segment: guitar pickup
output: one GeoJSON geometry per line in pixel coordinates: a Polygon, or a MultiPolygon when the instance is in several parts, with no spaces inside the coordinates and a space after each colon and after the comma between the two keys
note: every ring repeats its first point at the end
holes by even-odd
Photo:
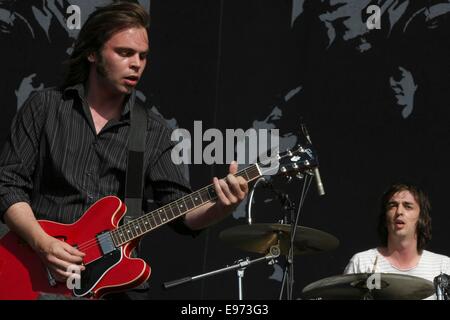
{"type": "Polygon", "coordinates": [[[103,255],[110,253],[116,249],[113,240],[109,231],[104,231],[106,232],[101,233],[96,236],[97,238],[97,240],[102,251],[103,255]]]}

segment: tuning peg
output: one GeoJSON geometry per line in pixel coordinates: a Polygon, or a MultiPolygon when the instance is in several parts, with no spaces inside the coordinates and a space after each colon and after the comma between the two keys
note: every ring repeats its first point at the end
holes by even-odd
{"type": "Polygon", "coordinates": [[[293,169],[298,169],[298,165],[295,163],[293,163],[292,166],[293,169]]]}
{"type": "Polygon", "coordinates": [[[284,166],[280,168],[280,172],[285,173],[287,172],[286,166],[285,168],[284,166]]]}
{"type": "Polygon", "coordinates": [[[288,150],[287,148],[286,153],[288,156],[292,156],[292,152],[289,148],[288,150]]]}

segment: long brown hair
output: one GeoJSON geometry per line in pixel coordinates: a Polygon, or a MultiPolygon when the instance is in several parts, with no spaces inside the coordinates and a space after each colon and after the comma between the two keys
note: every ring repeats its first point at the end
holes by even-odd
{"type": "Polygon", "coordinates": [[[386,192],[382,195],[378,224],[378,234],[382,245],[387,247],[388,236],[388,232],[386,224],[386,215],[388,203],[393,195],[401,191],[409,191],[413,196],[419,205],[420,209],[419,218],[416,228],[417,238],[417,250],[420,254],[424,250],[426,246],[431,239],[431,218],[430,214],[431,208],[430,202],[427,195],[419,188],[411,184],[398,183],[390,186],[386,192]]]}
{"type": "Polygon", "coordinates": [[[142,27],[148,29],[150,21],[149,15],[141,5],[130,2],[117,2],[98,9],[90,15],[80,31],[77,39],[75,42],[72,54],[68,61],[66,61],[67,69],[63,85],[64,88],[80,83],[86,82],[88,78],[90,68],[90,64],[87,58],[89,54],[93,53],[100,54],[103,45],[116,33],[128,28],[138,28],[142,27]]]}

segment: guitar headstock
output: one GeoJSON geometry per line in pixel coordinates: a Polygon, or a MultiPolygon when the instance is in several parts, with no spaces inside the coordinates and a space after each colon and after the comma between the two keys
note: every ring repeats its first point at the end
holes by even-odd
{"type": "Polygon", "coordinates": [[[301,178],[303,177],[303,173],[307,173],[318,166],[318,160],[316,155],[311,145],[310,144],[306,145],[297,145],[296,147],[277,154],[277,166],[270,166],[270,167],[259,164],[261,171],[261,175],[278,175],[287,177],[289,180],[294,177],[301,178]]]}

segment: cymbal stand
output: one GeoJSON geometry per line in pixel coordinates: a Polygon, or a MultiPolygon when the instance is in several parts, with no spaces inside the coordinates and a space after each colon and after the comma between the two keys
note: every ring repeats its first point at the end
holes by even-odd
{"type": "Polygon", "coordinates": [[[244,275],[244,270],[249,266],[255,263],[264,261],[268,261],[269,264],[274,264],[275,260],[280,254],[280,250],[279,245],[275,245],[270,248],[268,253],[264,256],[256,259],[251,260],[247,257],[246,259],[241,259],[237,261],[232,265],[219,269],[192,277],[185,277],[177,280],[166,282],[163,285],[165,289],[169,289],[169,288],[189,282],[198,280],[207,277],[219,274],[220,273],[237,269],[239,289],[239,300],[243,300],[243,289],[242,282],[244,275]]]}

